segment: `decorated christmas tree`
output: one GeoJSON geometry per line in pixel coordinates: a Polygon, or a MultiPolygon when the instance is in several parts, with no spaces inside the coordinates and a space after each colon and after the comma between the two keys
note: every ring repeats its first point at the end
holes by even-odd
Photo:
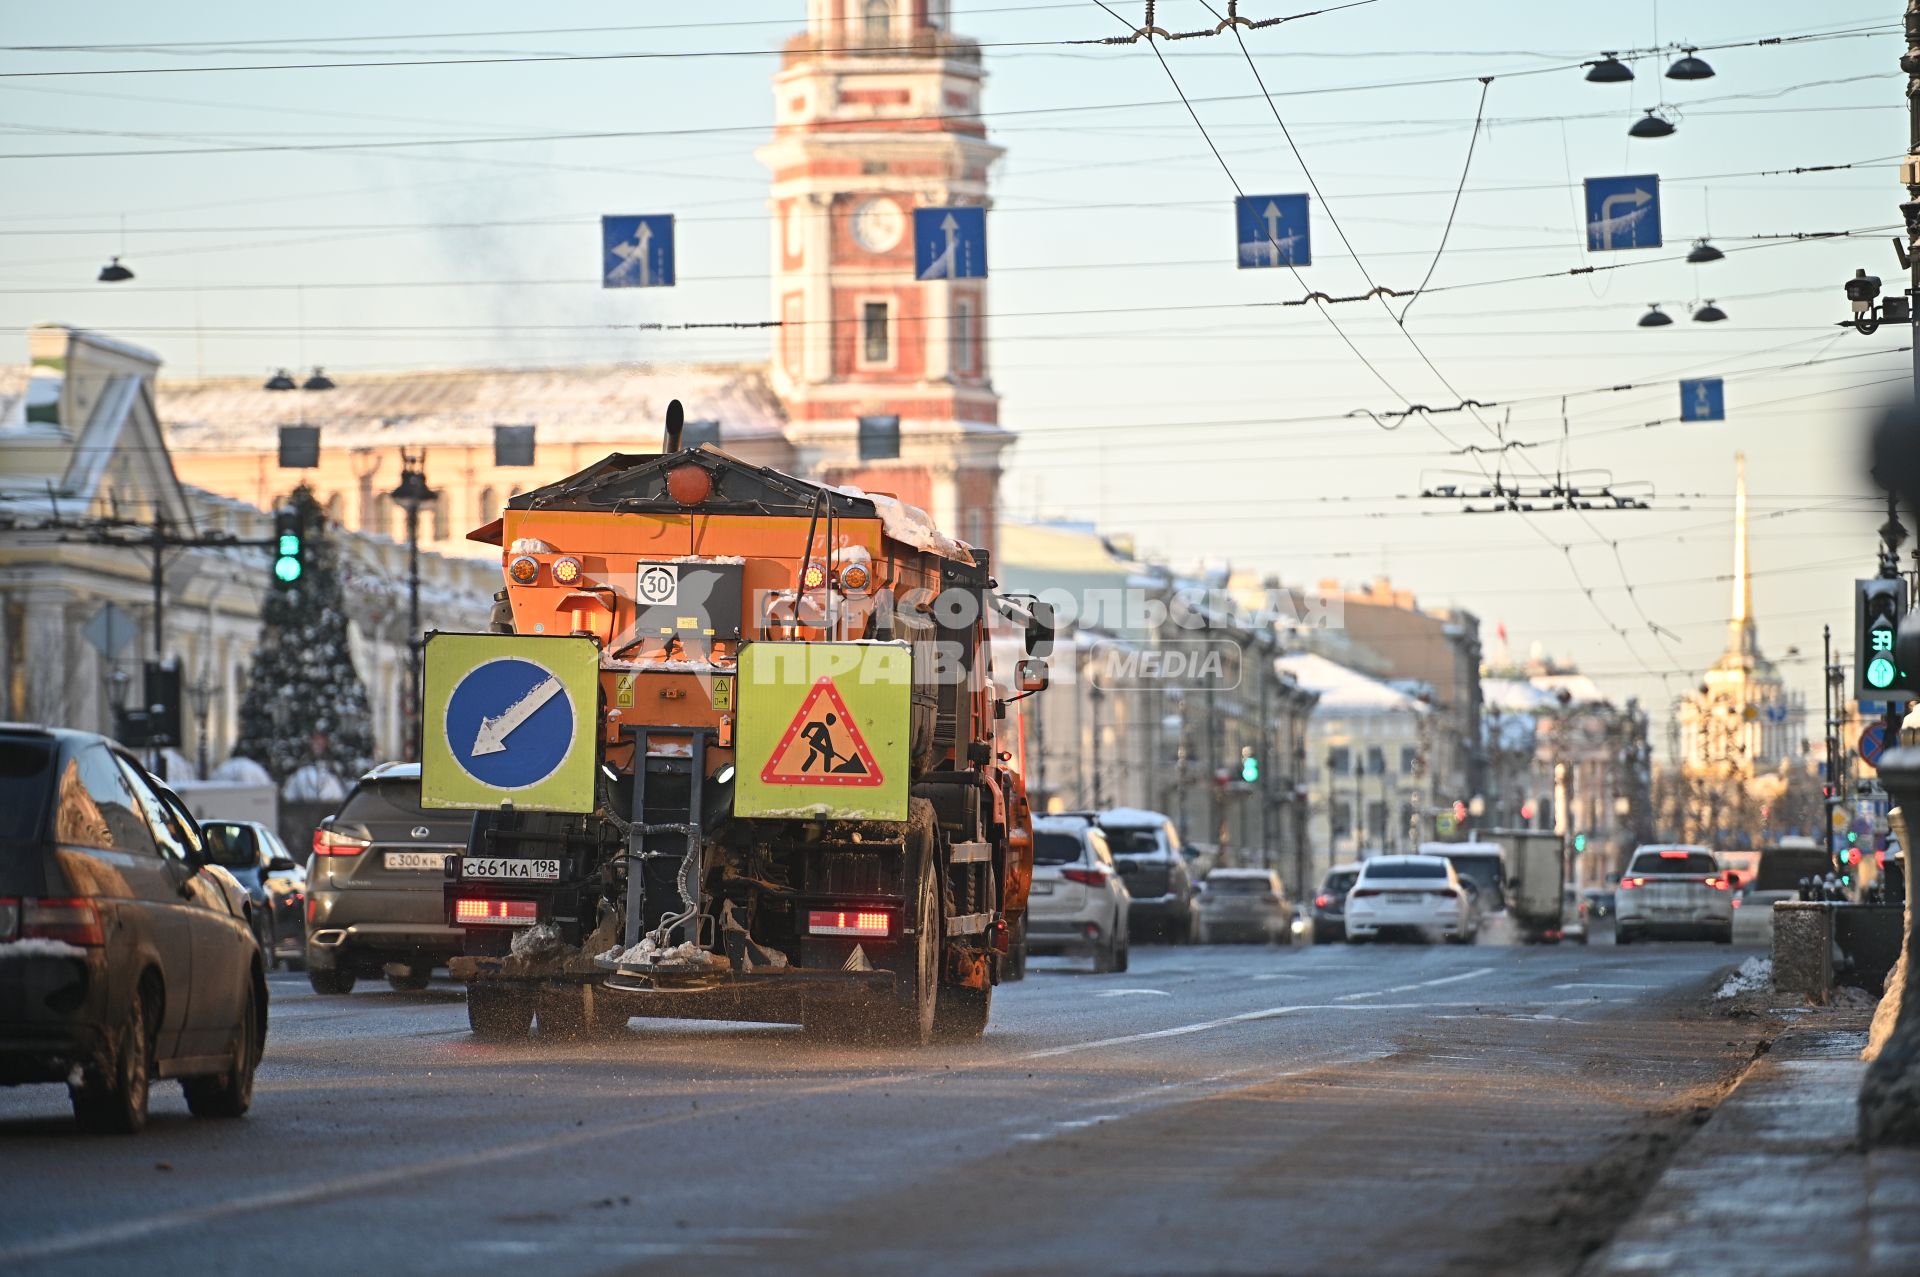
{"type": "Polygon", "coordinates": [[[351,657],[346,606],[340,582],[336,547],[325,534],[326,519],[310,489],[303,485],[287,500],[303,531],[304,553],[297,569],[277,570],[262,609],[262,635],[253,657],[248,688],[240,709],[239,736],[234,755],[259,761],[283,786],[292,778],[302,797],[330,797],[372,766],[372,717],[367,693],[351,657]]]}

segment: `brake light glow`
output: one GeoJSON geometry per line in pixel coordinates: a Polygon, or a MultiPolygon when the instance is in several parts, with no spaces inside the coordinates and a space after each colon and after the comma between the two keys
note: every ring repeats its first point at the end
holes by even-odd
{"type": "Polygon", "coordinates": [[[1661,859],[1670,860],[1674,859],[1685,860],[1691,854],[1685,851],[1671,850],[1669,851],[1662,851],[1658,853],[1661,859]]]}
{"type": "Polygon", "coordinates": [[[507,568],[507,575],[512,582],[523,585],[531,585],[537,580],[540,566],[538,560],[530,556],[522,555],[512,559],[507,568]]]}
{"type": "Polygon", "coordinates": [[[1704,885],[1723,891],[1729,890],[1729,883],[1725,878],[1717,877],[1706,877],[1702,879],[1704,885]]]}
{"type": "Polygon", "coordinates": [[[312,839],[312,853],[317,856],[354,856],[372,844],[371,840],[353,837],[322,827],[315,830],[312,839]]]}
{"type": "Polygon", "coordinates": [[[1330,896],[1324,893],[1315,896],[1314,901],[1315,906],[1321,908],[1325,908],[1330,904],[1331,900],[1330,896]]]}
{"type": "Polygon", "coordinates": [[[1646,879],[1643,877],[1624,877],[1618,882],[1619,889],[1623,890],[1637,888],[1645,885],[1646,879]]]}
{"type": "Polygon", "coordinates": [[[890,917],[887,912],[876,910],[813,910],[808,912],[808,932],[814,935],[867,937],[884,938],[890,934],[890,917]]]}
{"type": "Polygon", "coordinates": [[[85,946],[100,946],[104,944],[104,935],[97,908],[91,900],[78,898],[25,898],[20,901],[19,935],[21,939],[44,939],[85,946]]]}
{"type": "Polygon", "coordinates": [[[565,586],[570,586],[579,582],[583,574],[582,565],[578,558],[568,556],[558,560],[552,565],[551,574],[556,583],[565,586]]]}
{"type": "Polygon", "coordinates": [[[455,922],[462,924],[483,924],[516,926],[531,925],[537,921],[537,903],[530,900],[508,900],[463,898],[455,901],[455,922]]]}
{"type": "Polygon", "coordinates": [[[1062,870],[1062,877],[1069,881],[1090,886],[1103,886],[1107,881],[1106,870],[1097,867],[1091,868],[1070,867],[1062,870]]]}

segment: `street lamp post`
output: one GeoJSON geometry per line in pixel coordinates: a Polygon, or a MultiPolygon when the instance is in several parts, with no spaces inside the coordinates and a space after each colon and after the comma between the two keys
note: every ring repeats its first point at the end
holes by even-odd
{"type": "Polygon", "coordinates": [[[210,759],[209,750],[209,714],[214,686],[203,666],[202,676],[188,687],[187,691],[193,698],[196,716],[197,760],[198,778],[203,781],[208,780],[210,759]]]}
{"type": "Polygon", "coordinates": [[[409,555],[408,685],[404,699],[406,759],[417,761],[420,756],[422,659],[423,649],[420,634],[419,522],[421,511],[437,499],[438,494],[428,486],[424,470],[424,452],[410,453],[403,451],[401,479],[390,498],[405,511],[409,555]]]}

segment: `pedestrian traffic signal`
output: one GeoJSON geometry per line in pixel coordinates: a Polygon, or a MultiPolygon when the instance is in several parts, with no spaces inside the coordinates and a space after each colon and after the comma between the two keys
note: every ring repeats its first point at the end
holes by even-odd
{"type": "Polygon", "coordinates": [[[1260,766],[1257,754],[1249,747],[1243,747],[1242,752],[1240,778],[1243,782],[1251,784],[1257,782],[1260,777],[1260,766]]]}
{"type": "Polygon", "coordinates": [[[1897,648],[1897,633],[1907,605],[1905,581],[1896,579],[1856,580],[1856,632],[1855,691],[1859,699],[1882,701],[1905,699],[1916,694],[1913,688],[1915,682],[1901,666],[1897,648]]]}
{"type": "Polygon", "coordinates": [[[305,574],[305,549],[303,520],[295,509],[282,509],[275,512],[273,556],[273,575],[276,581],[286,585],[296,582],[305,574]]]}

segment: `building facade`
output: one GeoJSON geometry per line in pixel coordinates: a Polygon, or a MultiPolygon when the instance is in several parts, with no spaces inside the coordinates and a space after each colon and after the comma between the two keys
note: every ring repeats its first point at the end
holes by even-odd
{"type": "MultiPolygon", "coordinates": [[[[58,326],[33,329],[28,366],[0,367],[0,689],[0,718],[112,732],[116,706],[139,705],[144,667],[150,659],[177,667],[183,692],[179,755],[210,767],[225,761],[236,734],[269,578],[270,513],[187,485],[177,476],[156,409],[157,355],[107,336],[58,326]],[[156,529],[165,537],[251,543],[165,549],[156,575],[150,541],[156,529]]],[[[407,549],[388,537],[343,534],[338,542],[355,662],[373,700],[373,737],[383,757],[400,757],[405,728],[400,707],[407,667],[407,549]]],[[[498,563],[423,555],[421,608],[428,624],[450,629],[483,628],[499,578],[498,563]]]]}

